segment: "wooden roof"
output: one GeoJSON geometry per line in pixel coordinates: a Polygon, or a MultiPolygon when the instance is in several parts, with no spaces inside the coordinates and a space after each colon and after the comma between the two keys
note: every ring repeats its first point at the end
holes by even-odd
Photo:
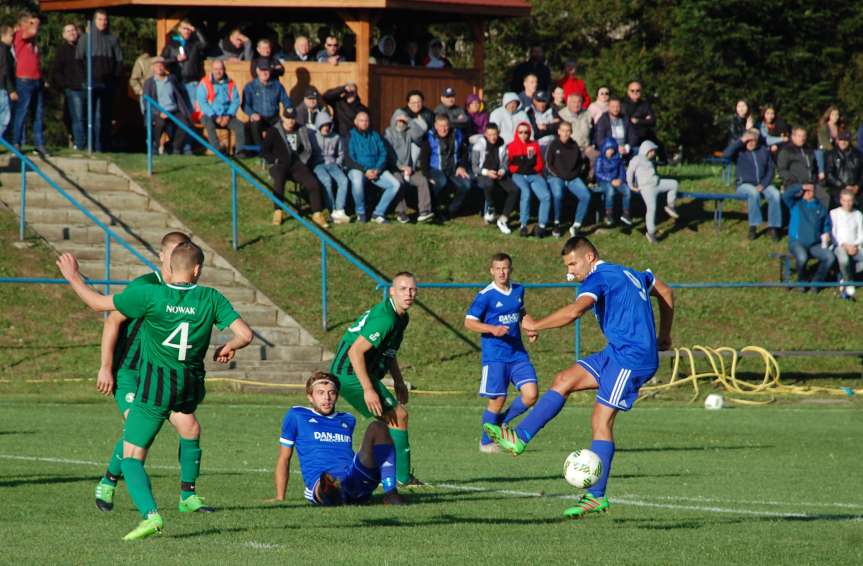
{"type": "Polygon", "coordinates": [[[97,8],[116,9],[120,12],[131,10],[138,14],[159,8],[184,9],[182,8],[237,8],[241,9],[256,8],[296,9],[365,10],[402,10],[500,17],[529,15],[531,7],[528,0],[40,0],[41,11],[83,11],[97,8]]]}

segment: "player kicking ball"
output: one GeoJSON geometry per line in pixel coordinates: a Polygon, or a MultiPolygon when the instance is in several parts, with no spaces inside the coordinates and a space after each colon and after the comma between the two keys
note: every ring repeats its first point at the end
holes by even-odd
{"type": "Polygon", "coordinates": [[[305,484],[304,496],[311,504],[328,506],[367,503],[379,483],[384,489],[383,504],[403,504],[397,489],[395,449],[385,423],[374,420],[366,430],[360,451],[355,454],[351,446],[356,420],[350,413],[337,412],[335,407],[339,396],[340,382],[334,375],[318,371],[306,381],[306,395],[311,407],[295,406],[288,411],[283,420],[280,438],[280,451],[275,470],[276,501],[284,501],[290,473],[290,463],[295,449],[299,457],[302,477],[305,484]]]}
{"type": "Polygon", "coordinates": [[[565,243],[562,253],[568,276],[581,283],[575,302],[537,321],[525,316],[523,327],[530,335],[540,331],[567,326],[592,309],[608,344],[605,349],[580,360],[574,365],[556,375],[552,386],[543,395],[529,414],[514,429],[485,424],[486,433],[504,449],[518,456],[540,430],[560,412],[569,394],[578,391],[597,389],[592,418],[592,449],[602,460],[602,475],[574,506],[563,512],[567,517],[580,518],[588,514],[607,511],[609,503],[605,493],[615,449],[613,434],[613,424],[618,411],[628,411],[636,400],[640,387],[654,375],[658,367],[658,349],[668,349],[671,344],[671,331],[674,311],[672,290],[649,270],[642,272],[601,260],[598,251],[588,239],[576,236],[565,243]],[[658,298],[660,317],[658,340],[650,296],[658,298]]]}
{"type": "MultiPolygon", "coordinates": [[[[523,286],[510,282],[512,270],[512,258],[504,253],[498,253],[492,256],[490,270],[493,281],[477,294],[469,308],[464,323],[465,328],[470,331],[481,333],[482,359],[482,373],[479,395],[488,399],[487,407],[483,414],[482,424],[506,425],[530,408],[537,401],[538,389],[536,373],[521,339],[520,324],[525,311],[523,286]],[[510,382],[520,394],[512,403],[507,411],[503,412],[510,382]]],[[[501,449],[488,436],[483,427],[479,450],[483,453],[498,453],[501,449]]]]}
{"type": "Polygon", "coordinates": [[[124,540],[143,539],[161,531],[164,521],[158,512],[144,464],[148,451],[164,422],[173,412],[191,416],[204,398],[204,357],[208,349],[213,324],[222,330],[229,326],[235,336],[217,350],[214,357],[219,363],[227,363],[235,356],[235,352],[249,344],[253,338],[252,332],[224,296],[215,289],[196,285],[203,266],[204,256],[200,248],[191,242],[177,244],[171,254],[169,276],[163,285],[139,285],[128,288],[119,294],[105,296],[87,286],[79,272],[77,260],[70,254],[63,254],[57,261],[60,271],[83,302],[96,311],[117,310],[128,318],[142,319],[140,381],[126,421],[121,469],[133,502],[144,519],[124,540]]]}

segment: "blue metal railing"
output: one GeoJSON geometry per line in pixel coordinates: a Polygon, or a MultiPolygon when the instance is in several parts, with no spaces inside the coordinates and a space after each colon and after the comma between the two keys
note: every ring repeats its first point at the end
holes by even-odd
{"type": "Polygon", "coordinates": [[[153,176],[153,148],[152,115],[154,110],[164,115],[193,139],[211,152],[230,169],[231,187],[232,246],[235,252],[238,248],[238,194],[237,177],[241,177],[268,199],[288,214],[321,241],[321,272],[322,276],[321,289],[322,325],[324,331],[328,331],[327,300],[328,279],[327,248],[331,248],[369,277],[378,286],[388,284],[387,280],[373,270],[317,226],[304,218],[298,213],[279,199],[253,176],[239,166],[191,128],[162,107],[149,96],[144,95],[146,121],[147,171],[148,176],[153,176]]]}

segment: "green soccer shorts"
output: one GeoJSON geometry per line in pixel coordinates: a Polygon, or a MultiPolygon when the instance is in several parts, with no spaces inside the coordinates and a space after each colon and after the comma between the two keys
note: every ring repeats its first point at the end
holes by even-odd
{"type": "Polygon", "coordinates": [[[193,414],[205,396],[205,389],[202,377],[194,384],[189,385],[194,389],[191,397],[172,406],[165,404],[157,405],[151,402],[144,402],[140,390],[136,395],[125,424],[124,440],[136,446],[149,449],[165,421],[169,419],[172,412],[178,412],[186,414],[193,414]]]}
{"type": "Polygon", "coordinates": [[[126,368],[121,368],[117,373],[115,380],[115,387],[114,398],[121,415],[125,414],[132,406],[136,397],[136,393],[139,383],[138,369],[133,370],[126,368]]]}
{"type": "MultiPolygon", "coordinates": [[[[340,375],[336,375],[341,385],[340,390],[340,397],[344,399],[360,414],[366,418],[370,418],[374,416],[369,410],[365,402],[363,388],[356,376],[340,375]]],[[[382,382],[372,378],[372,382],[375,390],[380,397],[382,406],[384,413],[395,409],[398,404],[397,400],[392,392],[384,386],[382,382]]]]}

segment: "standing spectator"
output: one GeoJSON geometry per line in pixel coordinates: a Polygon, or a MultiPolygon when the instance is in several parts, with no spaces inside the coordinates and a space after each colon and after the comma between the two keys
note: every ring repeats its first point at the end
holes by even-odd
{"type": "Polygon", "coordinates": [[[33,128],[33,139],[37,153],[43,157],[49,155],[44,145],[43,128],[43,81],[41,71],[41,55],[36,42],[40,24],[39,16],[24,13],[19,19],[13,37],[13,45],[15,57],[15,88],[13,92],[17,94],[18,99],[14,109],[12,142],[19,151],[23,140],[25,124],[31,105],[34,111],[33,128]]]}
{"type": "Polygon", "coordinates": [[[277,57],[273,54],[273,45],[270,39],[259,39],[256,46],[256,51],[250,64],[250,72],[252,77],[255,77],[256,62],[264,60],[269,62],[273,78],[277,80],[284,75],[285,69],[277,57]]]}
{"type": "Polygon", "coordinates": [[[556,238],[562,236],[562,230],[560,225],[565,189],[575,197],[578,203],[574,220],[569,230],[573,237],[579,232],[589,207],[591,195],[585,183],[580,177],[584,168],[581,153],[577,144],[572,138],[572,126],[567,122],[562,122],[557,131],[557,137],[549,144],[545,154],[545,165],[547,182],[551,193],[553,207],[554,223],[551,234],[556,238]]]}
{"type": "MultiPolygon", "coordinates": [[[[273,181],[273,193],[283,203],[286,180],[292,180],[298,183],[306,190],[313,214],[312,221],[321,228],[328,228],[328,223],[323,214],[323,198],[324,188],[306,164],[312,156],[312,145],[309,139],[309,129],[298,126],[295,109],[287,107],[282,114],[281,120],[267,131],[261,146],[261,155],[269,165],[269,171],[273,181]]],[[[285,218],[285,213],[280,206],[274,204],[273,225],[281,225],[285,218]]]]}
{"type": "Polygon", "coordinates": [[[631,191],[626,181],[626,165],[619,153],[618,144],[612,137],[606,139],[601,147],[600,154],[596,162],[595,176],[599,190],[604,193],[606,226],[613,224],[614,214],[614,199],[615,193],[620,193],[622,200],[622,211],[621,222],[627,227],[633,225],[630,212],[631,191]]]}
{"type": "Polygon", "coordinates": [[[587,158],[589,164],[588,179],[594,176],[595,163],[599,153],[593,143],[592,121],[589,112],[584,109],[583,102],[580,94],[571,94],[567,100],[567,107],[559,113],[560,119],[571,124],[571,134],[574,141],[578,146],[583,157],[587,158]]]}
{"type": "Polygon", "coordinates": [[[213,146],[225,152],[227,148],[220,146],[216,129],[228,129],[234,133],[235,141],[235,152],[241,152],[240,148],[245,147],[245,124],[236,117],[241,101],[237,86],[226,74],[224,61],[216,60],[212,62],[210,75],[204,77],[199,83],[196,93],[196,108],[201,114],[201,121],[206,129],[208,141],[213,146]]]}
{"type": "MultiPolygon", "coordinates": [[[[842,189],[839,199],[840,206],[830,211],[830,219],[832,226],[832,239],[835,246],[835,253],[840,273],[840,283],[848,282],[853,283],[856,274],[863,269],[863,252],[861,248],[863,244],[863,214],[854,207],[856,195],[850,189],[842,189]]],[[[840,287],[840,292],[844,298],[853,298],[857,289],[854,286],[840,287]]]]}
{"type": "Polygon", "coordinates": [[[365,113],[367,120],[369,110],[361,101],[357,91],[357,84],[350,82],[342,86],[338,86],[328,90],[323,93],[322,97],[327,104],[333,109],[334,117],[339,135],[346,138],[353,128],[358,114],[365,113]]]}
{"type": "Polygon", "coordinates": [[[184,86],[188,101],[192,106],[196,98],[198,82],[204,75],[204,56],[206,45],[206,40],[203,36],[188,19],[182,19],[178,25],[176,32],[169,35],[161,54],[172,73],[184,86]]]}
{"type": "Polygon", "coordinates": [[[434,114],[429,108],[424,105],[424,96],[422,92],[418,90],[410,90],[406,96],[406,106],[402,108],[412,120],[421,119],[421,125],[424,125],[426,131],[432,127],[434,123],[434,114]]]}
{"type": "MultiPolygon", "coordinates": [[[[428,180],[418,166],[420,147],[425,131],[417,121],[411,119],[403,110],[397,109],[394,113],[390,122],[390,126],[385,130],[385,138],[392,152],[390,159],[390,166],[394,168],[396,178],[405,188],[414,187],[417,193],[418,222],[428,222],[434,218],[430,188],[428,180]]],[[[396,212],[399,222],[408,223],[406,197],[403,193],[396,206],[396,212]]]]}
{"type": "MultiPolygon", "coordinates": [[[[183,92],[183,88],[174,76],[168,72],[165,61],[162,57],[155,57],[153,61],[153,75],[144,82],[144,94],[157,102],[162,109],[175,115],[177,119],[191,128],[191,111],[183,92]]],[[[173,148],[177,152],[186,147],[184,142],[187,134],[184,129],[173,124],[165,113],[154,110],[152,116],[153,123],[152,140],[154,144],[159,144],[163,133],[173,131],[173,148]]],[[[163,153],[163,148],[159,145],[157,153],[163,153]]]]}
{"type": "Polygon", "coordinates": [[[11,26],[0,25],[0,138],[4,138],[4,133],[11,119],[12,111],[11,103],[18,100],[15,82],[15,62],[11,48],[13,40],[14,31],[11,26]]]}
{"type": "Polygon", "coordinates": [[[608,111],[602,115],[595,125],[594,136],[594,144],[600,148],[608,137],[614,138],[618,145],[620,154],[627,160],[631,158],[633,150],[637,150],[638,146],[635,143],[634,134],[632,131],[630,123],[622,111],[622,106],[620,100],[616,98],[610,98],[608,105],[608,111]]]}
{"type": "Polygon", "coordinates": [[[607,86],[601,86],[597,92],[597,99],[590,103],[587,110],[590,113],[593,124],[596,124],[601,116],[608,111],[610,95],[610,88],[607,86]]]}
{"type": "Polygon", "coordinates": [[[285,61],[296,62],[308,62],[312,60],[310,53],[311,53],[311,46],[308,36],[300,35],[294,40],[293,51],[284,58],[285,61]]]}
{"type": "MultiPolygon", "coordinates": [[[[370,128],[370,119],[367,111],[360,111],[355,118],[354,126],[348,134],[345,163],[351,185],[358,222],[363,223],[368,221],[365,211],[365,182],[368,181],[384,191],[372,214],[371,221],[380,224],[388,223],[385,216],[390,205],[399,192],[400,183],[386,168],[388,155],[386,147],[380,134],[370,128]]],[[[337,209],[334,213],[334,220],[346,216],[343,209],[337,209]]]]}
{"type": "Polygon", "coordinates": [[[534,137],[543,149],[555,138],[558,126],[561,122],[561,119],[552,108],[549,107],[549,97],[547,92],[543,91],[537,91],[533,98],[532,105],[525,112],[531,125],[534,137]]]}
{"type": "Polygon", "coordinates": [[[468,133],[470,137],[471,144],[477,143],[484,135],[486,128],[489,123],[489,114],[484,109],[484,105],[479,95],[471,93],[466,99],[466,110],[470,120],[468,129],[468,133]]]}
{"type": "Polygon", "coordinates": [[[502,105],[494,110],[488,119],[498,125],[500,138],[505,141],[514,139],[517,124],[524,121],[528,121],[527,115],[523,111],[519,110],[520,103],[519,96],[513,92],[508,92],[503,94],[502,105]]]}
{"type": "Polygon", "coordinates": [[[735,108],[735,112],[729,123],[728,134],[729,134],[728,141],[729,146],[738,142],[746,132],[754,127],[754,118],[750,112],[749,106],[746,101],[741,99],[737,101],[735,108]]]}
{"type": "Polygon", "coordinates": [[[344,161],[344,143],[342,138],[335,130],[334,123],[327,111],[322,111],[317,114],[315,121],[315,129],[309,132],[309,137],[312,144],[312,157],[310,163],[314,173],[323,187],[327,208],[333,212],[332,216],[333,222],[337,224],[346,223],[350,221],[346,215],[337,216],[336,211],[344,211],[348,188],[348,180],[342,169],[344,161]],[[333,196],[333,182],[336,186],[336,194],[333,196]]]}
{"type": "Polygon", "coordinates": [[[834,148],[834,144],[840,131],[844,129],[844,121],[838,107],[832,104],[823,114],[819,120],[817,132],[818,149],[824,152],[830,151],[834,148]]]}
{"type": "Polygon", "coordinates": [[[520,210],[519,214],[520,226],[520,237],[529,237],[528,225],[530,217],[530,211],[531,191],[535,194],[539,200],[538,223],[534,231],[534,235],[539,238],[545,237],[548,233],[546,228],[549,218],[551,199],[550,191],[543,175],[543,162],[540,148],[538,143],[531,139],[532,134],[529,122],[523,121],[517,125],[514,139],[507,145],[508,167],[515,185],[519,188],[520,196],[520,210]]]}
{"type": "Polygon", "coordinates": [[[747,198],[749,229],[748,239],[753,240],[757,237],[757,228],[763,221],[760,199],[763,195],[768,205],[768,228],[774,242],[780,239],[779,231],[782,224],[781,195],[772,182],[775,173],[773,161],[766,146],[760,144],[760,136],[757,130],[751,128],[725,150],[723,158],[736,161],[737,188],[736,193],[747,198]]]}
{"type": "Polygon", "coordinates": [[[630,162],[627,169],[627,184],[632,190],[640,193],[645,203],[646,209],[645,219],[646,227],[646,238],[652,244],[657,243],[655,221],[657,203],[660,193],[667,193],[665,211],[671,218],[676,220],[679,216],[675,208],[675,203],[678,186],[678,181],[671,179],[661,179],[656,171],[654,160],[656,156],[657,144],[647,139],[639,147],[638,154],[630,162]]]}
{"type": "Polygon", "coordinates": [[[460,130],[451,127],[447,115],[437,115],[432,127],[426,134],[420,148],[419,161],[420,169],[429,181],[438,206],[442,205],[442,195],[452,189],[455,193],[452,200],[443,215],[444,220],[456,215],[472,186],[467,170],[468,162],[468,149],[463,135],[460,130]]]}
{"type": "MultiPolygon", "coordinates": [[[[777,163],[777,172],[783,183],[783,189],[786,193],[804,184],[812,184],[814,187],[818,180],[818,172],[814,151],[805,147],[807,133],[804,128],[796,127],[791,131],[791,142],[785,145],[779,152],[777,163]]],[[[818,196],[825,208],[829,202],[826,192],[818,196]]]]}
{"type": "Polygon", "coordinates": [[[642,84],[636,81],[631,81],[627,86],[627,97],[622,104],[622,110],[630,125],[633,141],[633,147],[640,147],[642,142],[648,140],[653,141],[657,146],[656,151],[661,152],[655,130],[656,118],[650,104],[642,95],[642,84]]]}
{"type": "Polygon", "coordinates": [[[156,47],[155,42],[149,38],[141,38],[141,52],[136,59],[133,65],[129,81],[129,86],[138,98],[142,112],[144,114],[143,90],[144,81],[152,76],[152,64],[156,47]]]}
{"type": "Polygon", "coordinates": [[[79,35],[77,26],[70,22],[64,25],[62,33],[62,39],[56,48],[54,62],[50,82],[56,88],[61,90],[64,94],[71,130],[73,145],[76,150],[84,149],[87,145],[85,126],[85,99],[84,84],[86,80],[83,62],[76,57],[77,46],[79,35]]]}
{"type": "Polygon", "coordinates": [[[788,141],[789,129],[786,123],[782,119],[778,117],[774,105],[767,105],[762,108],[760,123],[756,126],[774,158],[777,156],[780,150],[788,141]]]}
{"type": "Polygon", "coordinates": [[[448,116],[451,126],[460,130],[464,135],[468,135],[470,120],[465,110],[456,104],[456,91],[452,87],[448,87],[443,90],[440,99],[440,103],[434,111],[435,115],[444,114],[448,116]]]}
{"type": "Polygon", "coordinates": [[[587,110],[592,101],[584,81],[577,77],[577,64],[575,60],[570,60],[565,63],[565,73],[563,77],[557,81],[557,85],[563,88],[564,92],[564,100],[568,99],[571,94],[579,94],[582,99],[583,109],[587,110]]]}
{"type": "Polygon", "coordinates": [[[839,202],[839,194],[846,189],[853,194],[859,204],[862,195],[860,193],[860,185],[863,180],[863,157],[857,149],[851,146],[851,133],[844,130],[839,132],[833,149],[827,152],[825,157],[826,165],[826,172],[825,183],[830,195],[831,205],[839,202]]]}
{"type": "Polygon", "coordinates": [[[508,160],[506,146],[500,137],[497,125],[490,121],[487,125],[483,136],[472,146],[471,157],[472,166],[477,184],[484,194],[486,205],[486,210],[484,218],[487,223],[495,222],[495,189],[502,190],[505,194],[505,201],[501,213],[496,219],[496,225],[501,232],[507,235],[511,233],[508,223],[518,197],[518,190],[508,175],[508,160]]]}
{"type": "Polygon", "coordinates": [[[229,33],[228,37],[221,40],[218,45],[220,54],[218,58],[228,61],[251,61],[253,54],[252,44],[249,38],[244,34],[240,28],[234,28],[229,33]]]}
{"type": "Polygon", "coordinates": [[[242,103],[243,112],[249,117],[252,138],[255,145],[260,145],[264,134],[269,128],[279,123],[280,103],[284,109],[292,108],[292,104],[284,88],[281,83],[271,78],[271,70],[268,61],[263,60],[258,63],[256,79],[246,84],[243,90],[242,103]]]}
{"type": "Polygon", "coordinates": [[[305,90],[303,101],[297,108],[297,120],[300,125],[314,130],[316,127],[317,117],[322,111],[318,102],[319,94],[315,87],[309,87],[305,90]]]}
{"type": "Polygon", "coordinates": [[[566,107],[566,100],[565,93],[563,88],[557,85],[552,91],[552,98],[551,105],[552,109],[558,112],[566,107]]]}
{"type": "MultiPolygon", "coordinates": [[[[94,149],[98,152],[111,150],[112,111],[115,82],[123,75],[123,58],[118,39],[110,33],[108,14],[103,10],[99,9],[94,12],[91,28],[92,34],[92,75],[93,137],[94,149]]],[[[86,33],[78,42],[76,57],[86,62],[88,37],[86,33]]],[[[186,97],[187,106],[191,107],[190,98],[186,97]]]]}
{"type": "Polygon", "coordinates": [[[418,42],[414,40],[411,40],[406,43],[404,53],[400,60],[400,64],[415,67],[422,66],[422,61],[418,42]]]}
{"type": "Polygon", "coordinates": [[[520,110],[526,110],[532,106],[534,96],[538,90],[545,90],[543,89],[539,89],[538,84],[539,84],[537,76],[531,73],[527,75],[524,79],[521,92],[518,94],[520,103],[520,110]]]}
{"type": "Polygon", "coordinates": [[[374,63],[380,65],[391,65],[395,64],[396,43],[395,38],[391,35],[383,35],[380,39],[377,45],[371,54],[374,63]]]}
{"type": "Polygon", "coordinates": [[[529,49],[527,60],[516,66],[513,72],[511,84],[511,89],[517,92],[521,89],[525,78],[529,74],[534,74],[538,79],[538,89],[547,91],[551,86],[551,73],[549,68],[545,63],[544,55],[542,47],[538,46],[533,46],[529,49]]]}
{"type": "Polygon", "coordinates": [[[327,35],[324,42],[323,47],[318,53],[316,58],[318,63],[329,63],[333,65],[337,65],[345,60],[340,53],[340,46],[338,38],[333,35],[327,35]]]}
{"type": "MultiPolygon", "coordinates": [[[[790,211],[789,232],[789,250],[795,259],[798,282],[806,282],[806,263],[810,257],[817,260],[818,266],[811,280],[813,282],[820,282],[824,280],[835,260],[835,255],[828,249],[831,242],[831,220],[827,210],[815,196],[815,186],[812,182],[794,185],[783,193],[783,200],[790,211]]],[[[804,287],[802,292],[808,292],[809,288],[804,287]]],[[[796,133],[796,129],[792,133],[792,141],[796,133]]]]}
{"type": "Polygon", "coordinates": [[[433,38],[428,45],[428,53],[424,62],[425,68],[435,69],[452,68],[452,64],[444,55],[444,44],[439,38],[433,38]]]}

